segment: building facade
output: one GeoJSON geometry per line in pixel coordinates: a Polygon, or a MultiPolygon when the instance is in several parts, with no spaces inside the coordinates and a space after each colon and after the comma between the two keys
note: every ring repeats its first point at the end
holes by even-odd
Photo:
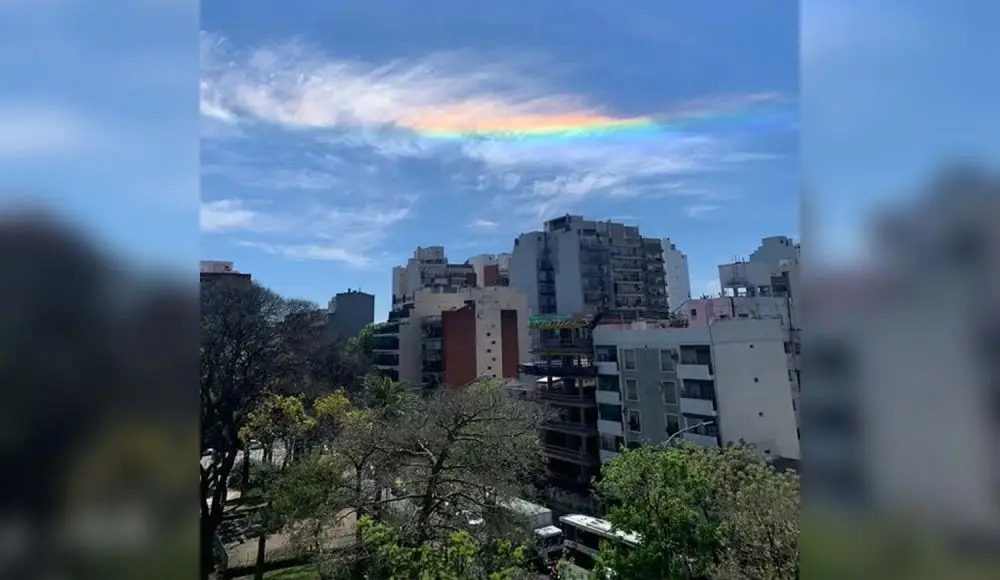
{"type": "Polygon", "coordinates": [[[374,322],[374,312],[375,296],[358,290],[349,290],[337,294],[330,301],[328,307],[328,332],[330,337],[334,339],[344,339],[356,337],[364,327],[374,322]]]}
{"type": "Polygon", "coordinates": [[[777,318],[719,319],[702,327],[674,328],[658,323],[638,322],[622,325],[601,324],[594,328],[593,337],[598,375],[598,425],[601,459],[606,461],[616,456],[621,446],[634,447],[644,444],[662,444],[675,434],[702,445],[721,445],[741,441],[753,444],[763,453],[773,458],[800,459],[799,435],[787,363],[786,332],[777,318]]]}
{"type": "Polygon", "coordinates": [[[641,237],[638,227],[607,221],[591,221],[579,216],[569,215],[546,222],[543,231],[522,234],[516,240],[510,263],[510,285],[527,296],[529,312],[536,315],[555,314],[592,315],[610,313],[631,318],[666,316],[669,310],[667,281],[661,240],[641,237]]]}
{"type": "Polygon", "coordinates": [[[509,286],[509,274],[511,258],[511,254],[505,253],[499,254],[484,254],[471,257],[465,262],[474,268],[478,287],[497,286],[509,286]]]}
{"type": "Polygon", "coordinates": [[[676,248],[676,244],[668,238],[661,241],[667,287],[667,306],[672,313],[682,304],[692,298],[691,293],[689,265],[687,256],[676,248]]]}
{"type": "Polygon", "coordinates": [[[239,280],[246,284],[250,284],[252,279],[250,273],[242,273],[236,270],[233,262],[229,261],[200,261],[200,281],[202,284],[209,283],[222,279],[227,280],[239,280]]]}
{"type": "Polygon", "coordinates": [[[432,288],[417,290],[409,304],[391,312],[388,321],[378,327],[374,340],[374,363],[381,371],[413,388],[460,387],[481,378],[513,379],[518,377],[518,363],[527,358],[529,346],[526,299],[522,294],[505,287],[472,288],[448,291],[432,288]]]}
{"type": "Polygon", "coordinates": [[[597,369],[593,362],[593,345],[590,333],[596,318],[587,316],[536,315],[531,317],[529,328],[540,337],[531,350],[532,361],[521,365],[522,380],[527,383],[533,399],[546,408],[549,417],[543,422],[540,434],[546,459],[546,477],[542,487],[546,489],[554,488],[563,491],[558,501],[568,510],[593,509],[589,490],[592,478],[598,475],[600,465],[597,402],[595,395],[597,386],[597,369]]]}
{"type": "Polygon", "coordinates": [[[443,246],[417,247],[405,266],[393,267],[392,278],[393,291],[392,306],[394,310],[413,303],[416,292],[422,289],[429,289],[440,292],[454,292],[466,288],[472,288],[477,286],[476,270],[472,264],[449,264],[443,246]]]}

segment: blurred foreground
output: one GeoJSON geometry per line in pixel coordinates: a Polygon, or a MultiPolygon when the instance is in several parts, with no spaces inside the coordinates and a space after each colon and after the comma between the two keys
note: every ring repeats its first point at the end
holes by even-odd
{"type": "Polygon", "coordinates": [[[12,210],[0,217],[0,265],[5,272],[0,317],[0,453],[4,482],[0,496],[0,572],[3,578],[192,578],[197,572],[197,478],[192,459],[198,455],[196,390],[197,320],[193,283],[187,285],[127,266],[64,223],[34,211],[12,210]]]}
{"type": "Polygon", "coordinates": [[[997,578],[1000,567],[996,558],[1000,527],[1000,458],[997,451],[1000,404],[997,361],[1000,354],[1000,232],[995,225],[1000,213],[999,176],[962,168],[947,174],[916,198],[872,227],[872,243],[863,261],[850,268],[825,269],[806,254],[807,267],[811,267],[805,311],[802,392],[804,524],[802,573],[810,578],[997,578]]]}

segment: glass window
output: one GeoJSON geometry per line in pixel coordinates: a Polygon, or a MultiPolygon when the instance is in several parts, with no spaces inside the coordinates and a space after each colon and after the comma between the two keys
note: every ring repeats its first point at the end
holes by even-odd
{"type": "Polygon", "coordinates": [[[626,349],[622,351],[623,359],[623,366],[624,370],[636,370],[636,366],[635,351],[630,349],[626,349]]]}
{"type": "Polygon", "coordinates": [[[630,401],[635,402],[639,401],[638,384],[638,379],[630,379],[626,378],[625,381],[625,392],[626,400],[630,401]]]}
{"type": "Polygon", "coordinates": [[[677,394],[677,386],[675,382],[671,381],[662,381],[661,384],[664,404],[673,405],[677,404],[678,399],[677,394]]]}
{"type": "Polygon", "coordinates": [[[663,349],[659,351],[660,355],[660,364],[662,372],[673,372],[675,369],[675,365],[674,361],[672,357],[673,351],[671,350],[663,349]]]}
{"type": "Polygon", "coordinates": [[[628,410],[628,427],[630,432],[641,433],[641,418],[639,410],[628,410]]]}

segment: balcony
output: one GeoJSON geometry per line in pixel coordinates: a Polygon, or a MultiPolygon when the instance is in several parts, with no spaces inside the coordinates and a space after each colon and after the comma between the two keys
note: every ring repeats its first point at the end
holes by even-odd
{"type": "Polygon", "coordinates": [[[598,434],[598,430],[596,425],[560,420],[551,420],[543,421],[541,425],[543,429],[581,436],[594,436],[598,434]]]}
{"type": "Polygon", "coordinates": [[[575,377],[589,377],[597,375],[597,367],[591,366],[584,366],[566,365],[538,362],[536,363],[523,363],[518,365],[518,371],[523,374],[534,376],[575,377]]]}
{"type": "Polygon", "coordinates": [[[596,402],[599,404],[621,405],[621,396],[619,391],[614,391],[598,390],[596,393],[596,402]]]}
{"type": "Polygon", "coordinates": [[[606,463],[611,461],[619,456],[618,452],[601,449],[600,452],[600,459],[602,463],[606,463]]]}
{"type": "Polygon", "coordinates": [[[536,399],[573,406],[593,406],[597,404],[592,391],[570,392],[561,390],[557,387],[551,388],[547,388],[543,384],[539,384],[535,392],[536,399]]]}
{"type": "Polygon", "coordinates": [[[599,459],[588,453],[583,449],[571,449],[553,445],[543,445],[543,454],[548,457],[582,465],[596,465],[599,461],[599,459]]]}
{"type": "Polygon", "coordinates": [[[716,408],[714,402],[709,399],[682,397],[680,399],[680,407],[683,413],[707,416],[716,416],[716,408]]]}
{"type": "Polygon", "coordinates": [[[687,440],[702,446],[709,447],[713,447],[718,446],[718,441],[717,437],[698,434],[691,432],[685,432],[680,436],[687,440]]]}
{"type": "Polygon", "coordinates": [[[700,380],[712,380],[713,374],[711,365],[707,364],[678,364],[676,367],[676,374],[679,379],[700,380]]]}
{"type": "Polygon", "coordinates": [[[623,436],[623,427],[621,422],[602,420],[598,420],[597,430],[602,434],[606,434],[615,435],[620,437],[623,436]]]}
{"type": "Polygon", "coordinates": [[[619,375],[618,362],[596,362],[598,374],[605,375],[619,375]]]}

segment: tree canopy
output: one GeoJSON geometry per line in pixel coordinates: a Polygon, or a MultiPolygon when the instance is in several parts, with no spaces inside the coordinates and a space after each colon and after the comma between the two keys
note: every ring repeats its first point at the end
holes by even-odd
{"type": "Polygon", "coordinates": [[[692,578],[777,580],[796,578],[798,569],[799,503],[799,477],[792,472],[778,473],[751,447],[740,445],[717,448],[683,443],[665,448],[645,447],[626,451],[603,467],[597,489],[603,500],[611,506],[607,518],[616,528],[639,534],[642,539],[640,545],[633,548],[611,543],[602,546],[600,565],[624,577],[639,579],[688,579],[692,578]]]}

